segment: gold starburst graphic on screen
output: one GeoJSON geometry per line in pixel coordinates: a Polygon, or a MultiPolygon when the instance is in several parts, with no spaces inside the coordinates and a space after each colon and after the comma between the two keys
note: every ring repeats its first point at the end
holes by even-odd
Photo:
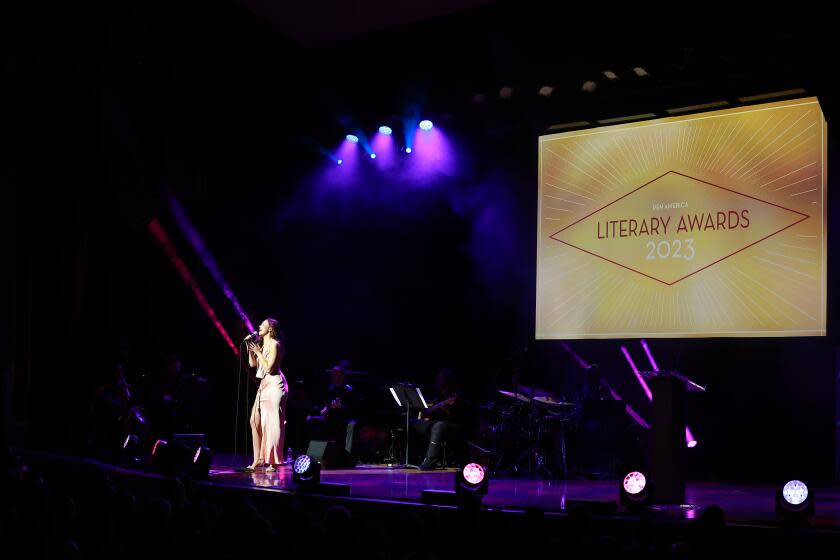
{"type": "Polygon", "coordinates": [[[541,137],[539,145],[539,209],[536,335],[541,338],[825,335],[825,225],[826,221],[825,122],[817,100],[812,98],[541,137]]]}

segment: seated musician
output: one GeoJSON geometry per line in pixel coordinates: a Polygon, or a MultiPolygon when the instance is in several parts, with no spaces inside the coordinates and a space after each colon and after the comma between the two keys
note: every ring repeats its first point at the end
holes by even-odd
{"type": "Polygon", "coordinates": [[[420,467],[422,470],[433,469],[441,465],[443,457],[443,443],[449,446],[457,442],[463,423],[464,397],[457,387],[457,379],[453,371],[444,369],[437,375],[434,397],[428,408],[420,412],[419,417],[421,421],[421,431],[428,432],[429,441],[425,457],[420,467]]]}
{"type": "Polygon", "coordinates": [[[310,416],[306,418],[311,439],[321,438],[343,444],[349,454],[352,450],[352,445],[356,422],[354,418],[356,399],[354,388],[345,382],[346,371],[344,365],[336,365],[330,370],[331,384],[327,392],[327,401],[318,415],[310,416]]]}

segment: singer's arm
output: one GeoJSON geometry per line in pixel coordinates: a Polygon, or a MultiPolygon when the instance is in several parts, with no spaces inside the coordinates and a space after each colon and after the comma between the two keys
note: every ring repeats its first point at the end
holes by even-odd
{"type": "Polygon", "coordinates": [[[268,345],[268,355],[264,358],[261,353],[255,353],[249,354],[249,363],[253,368],[257,364],[251,363],[255,360],[266,372],[273,372],[278,356],[278,343],[268,345]]]}

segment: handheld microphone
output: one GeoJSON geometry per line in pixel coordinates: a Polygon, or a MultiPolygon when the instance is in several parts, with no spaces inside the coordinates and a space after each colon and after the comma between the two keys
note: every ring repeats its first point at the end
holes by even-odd
{"type": "Polygon", "coordinates": [[[249,341],[253,339],[258,337],[259,335],[258,331],[254,330],[256,331],[254,331],[245,337],[244,341],[249,341]]]}

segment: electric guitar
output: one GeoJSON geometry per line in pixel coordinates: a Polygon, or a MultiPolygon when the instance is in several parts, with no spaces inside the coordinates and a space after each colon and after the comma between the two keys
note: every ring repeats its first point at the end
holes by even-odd
{"type": "Polygon", "coordinates": [[[431,405],[421,411],[418,415],[418,419],[422,419],[424,416],[428,416],[435,411],[443,408],[454,403],[457,400],[458,396],[457,394],[453,394],[445,399],[431,405]]]}

